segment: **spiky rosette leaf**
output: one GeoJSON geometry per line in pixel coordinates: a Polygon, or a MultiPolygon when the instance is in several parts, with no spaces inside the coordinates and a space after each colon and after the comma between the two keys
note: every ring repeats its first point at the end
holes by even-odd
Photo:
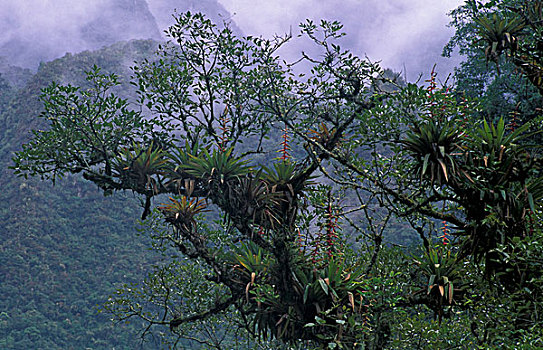
{"type": "Polygon", "coordinates": [[[401,141],[407,151],[410,152],[415,159],[415,172],[419,175],[421,179],[429,178],[431,182],[444,183],[449,181],[450,177],[456,173],[457,167],[453,152],[460,147],[459,143],[461,134],[454,126],[446,122],[442,123],[431,120],[427,120],[412,128],[404,140],[401,141]]]}
{"type": "Polygon", "coordinates": [[[197,157],[189,153],[190,158],[187,163],[179,165],[185,173],[195,178],[209,181],[207,182],[218,181],[221,185],[233,178],[238,178],[249,173],[251,169],[247,164],[248,162],[232,155],[233,149],[231,148],[223,152],[215,150],[210,154],[207,150],[203,150],[197,157]]]}
{"type": "Polygon", "coordinates": [[[134,143],[131,148],[126,148],[122,149],[113,162],[114,176],[119,178],[124,182],[128,183],[135,186],[140,190],[152,190],[158,194],[157,182],[154,176],[162,174],[166,167],[168,161],[165,157],[165,152],[158,148],[155,148],[153,142],[147,147],[140,144],[134,143]]]}
{"type": "Polygon", "coordinates": [[[171,203],[163,204],[157,208],[163,213],[163,214],[168,222],[187,226],[196,224],[195,216],[208,210],[204,199],[189,198],[182,195],[180,199],[170,198],[171,203]]]}

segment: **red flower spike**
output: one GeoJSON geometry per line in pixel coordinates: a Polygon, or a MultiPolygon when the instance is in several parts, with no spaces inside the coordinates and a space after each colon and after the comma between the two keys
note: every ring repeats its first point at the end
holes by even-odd
{"type": "Polygon", "coordinates": [[[290,151],[291,149],[289,145],[288,127],[285,124],[285,128],[283,129],[282,142],[279,144],[283,147],[277,152],[281,153],[281,157],[279,159],[285,162],[290,158],[291,158],[290,151]]]}
{"type": "Polygon", "coordinates": [[[442,221],[443,226],[442,227],[442,231],[443,235],[438,237],[442,239],[443,245],[447,245],[449,243],[448,234],[449,234],[449,230],[447,226],[447,222],[446,221],[442,221]]]}

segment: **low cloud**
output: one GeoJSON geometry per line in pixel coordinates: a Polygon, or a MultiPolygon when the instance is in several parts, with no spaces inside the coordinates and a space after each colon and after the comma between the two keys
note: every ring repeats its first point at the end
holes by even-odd
{"type": "Polygon", "coordinates": [[[344,25],[344,30],[348,34],[343,44],[361,56],[367,55],[374,61],[381,61],[384,66],[400,71],[407,70],[408,78],[413,79],[421,73],[428,73],[434,64],[438,63],[438,69],[443,73],[451,71],[453,66],[459,62],[459,58],[448,60],[440,57],[442,48],[452,34],[452,29],[445,27],[449,21],[446,13],[461,4],[463,0],[338,0],[327,1],[307,0],[220,0],[227,10],[234,14],[233,18],[244,32],[268,37],[287,32],[292,28],[296,29],[298,24],[309,18],[317,21],[321,19],[338,20],[344,25]]]}
{"type": "Polygon", "coordinates": [[[94,49],[121,40],[136,38],[159,38],[158,30],[144,0],[88,0],[84,1],[68,0],[18,0],[0,2],[0,55],[7,57],[11,64],[32,68],[36,67],[39,62],[53,59],[62,55],[67,52],[77,52],[88,49],[94,49]],[[128,17],[122,14],[133,14],[134,18],[128,17]]]}
{"type": "MultiPolygon", "coordinates": [[[[147,0],[148,5],[156,20],[157,24],[164,36],[164,31],[175,22],[174,15],[188,11],[205,13],[207,17],[211,19],[216,23],[220,24],[224,21],[229,21],[231,17],[230,13],[216,0],[147,0]]],[[[231,27],[236,33],[241,34],[241,32],[236,23],[231,23],[231,27]]]]}
{"type": "MultiPolygon", "coordinates": [[[[13,0],[0,2],[0,56],[7,56],[11,64],[35,68],[39,62],[53,59],[65,53],[97,48],[115,41],[136,38],[158,38],[163,30],[174,22],[172,15],[176,8],[179,13],[188,10],[204,12],[217,22],[229,18],[229,13],[233,14],[234,28],[237,32],[268,37],[289,32],[297,33],[299,23],[308,18],[317,21],[321,19],[338,20],[344,24],[344,31],[348,34],[343,41],[343,46],[362,56],[367,55],[372,61],[381,61],[383,66],[406,72],[410,80],[414,79],[421,73],[428,73],[436,62],[442,77],[458,63],[459,59],[445,59],[440,56],[441,51],[453,31],[445,26],[449,21],[446,13],[460,4],[462,0],[241,0],[140,0],[13,0]]],[[[284,54],[292,57],[305,47],[303,42],[294,42],[284,54]]]]}

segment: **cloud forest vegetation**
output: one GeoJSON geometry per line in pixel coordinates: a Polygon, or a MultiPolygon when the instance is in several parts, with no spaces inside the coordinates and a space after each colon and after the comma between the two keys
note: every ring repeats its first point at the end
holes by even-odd
{"type": "Polygon", "coordinates": [[[41,119],[45,124],[15,154],[12,167],[16,174],[54,181],[79,174],[107,196],[120,192],[134,194],[141,200],[142,238],[160,258],[142,281],[127,284],[112,293],[103,310],[116,320],[143,323],[142,338],[159,338],[167,346],[213,348],[357,349],[498,348],[536,349],[542,346],[543,277],[542,212],[543,185],[541,149],[543,76],[543,1],[468,1],[451,13],[456,33],[445,50],[461,47],[467,59],[458,70],[456,85],[439,86],[435,71],[424,84],[405,83],[393,73],[341,47],[342,25],[334,21],[307,22],[300,24],[300,35],[314,44],[313,55],[302,53],[297,62],[285,62],[278,52],[293,39],[289,35],[270,39],[235,35],[228,26],[216,25],[199,13],[183,13],[168,31],[171,41],[159,47],[155,57],[139,60],[132,70],[133,96],[119,97],[120,76],[93,66],[80,86],[55,82],[43,90],[41,119]]]}

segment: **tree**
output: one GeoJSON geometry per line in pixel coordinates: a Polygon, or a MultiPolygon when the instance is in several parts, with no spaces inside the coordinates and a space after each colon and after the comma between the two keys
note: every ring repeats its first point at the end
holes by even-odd
{"type": "MultiPolygon", "coordinates": [[[[199,332],[209,331],[208,319],[227,313],[249,337],[326,348],[383,348],[407,343],[400,319],[413,321],[412,311],[422,304],[440,321],[453,317],[451,310],[458,307],[463,316],[456,324],[464,326],[474,298],[483,298],[474,286],[481,271],[510,295],[518,298],[526,288],[536,292],[533,309],[525,310],[516,320],[523,330],[540,324],[541,282],[537,275],[539,265],[520,246],[533,245],[541,236],[540,217],[543,192],[540,161],[522,141],[534,123],[508,132],[503,119],[496,123],[472,123],[467,116],[474,107],[435,85],[434,75],[427,90],[409,83],[405,88],[384,76],[379,66],[343,50],[337,43],[342,35],[340,23],[323,21],[318,26],[309,20],[301,26],[302,34],[322,50],[317,58],[304,54],[296,64],[282,61],[276,52],[292,38],[236,38],[228,27],[219,28],[200,14],[185,13],[169,31],[174,43],[162,47],[156,60],[148,60],[133,68],[139,96],[136,110],[110,92],[117,84],[115,75],[102,75],[97,67],[88,73],[91,89],[54,85],[44,91],[44,118],[51,122],[49,130],[34,132],[34,138],[14,157],[16,173],[52,179],[78,172],[108,193],[127,189],[143,196],[143,219],[147,219],[156,248],[169,255],[173,246],[179,257],[152,273],[142,287],[128,286],[120,291],[107,308],[120,319],[139,317],[149,325],[166,325],[175,333],[188,338],[187,327],[199,323],[199,332]],[[385,246],[383,238],[391,219],[407,222],[424,243],[414,259],[385,246]],[[436,221],[444,225],[437,245],[436,221]],[[356,250],[351,249],[352,236],[362,241],[356,250]],[[153,211],[152,200],[164,202],[153,211]]],[[[198,340],[219,349],[225,336],[204,336],[198,340]]],[[[467,334],[475,342],[491,344],[494,339],[479,338],[476,330],[467,334]]]]}
{"type": "Polygon", "coordinates": [[[472,12],[479,36],[485,44],[485,54],[488,60],[492,60],[498,64],[498,57],[507,52],[511,60],[524,74],[533,85],[543,94],[543,62],[541,58],[543,51],[543,42],[542,38],[543,28],[541,21],[543,13],[543,1],[505,1],[492,1],[482,4],[474,1],[468,2],[472,12]]]}
{"type": "MultiPolygon", "coordinates": [[[[449,55],[454,48],[458,47],[461,54],[467,56],[467,62],[480,62],[481,55],[485,57],[487,62],[491,61],[495,63],[498,75],[500,75],[501,68],[505,63],[505,74],[514,74],[511,65],[517,69],[537,90],[543,96],[543,63],[541,59],[543,51],[542,30],[541,18],[543,9],[543,2],[539,1],[511,0],[473,1],[464,3],[451,13],[453,20],[451,24],[456,28],[456,33],[445,48],[444,54],[449,55]],[[507,58],[504,63],[503,56],[507,58]]],[[[487,77],[480,80],[480,84],[487,84],[491,82],[487,77]]],[[[471,63],[463,66],[467,68],[471,63]]]]}
{"type": "Polygon", "coordinates": [[[463,94],[468,98],[477,98],[481,108],[480,112],[471,116],[477,119],[484,119],[496,121],[502,116],[513,129],[518,125],[532,120],[540,115],[543,98],[538,89],[527,77],[519,67],[520,60],[514,57],[530,51],[535,61],[538,57],[536,51],[537,45],[533,43],[537,36],[534,30],[535,22],[528,26],[522,19],[524,15],[518,13],[518,8],[534,6],[538,7],[537,2],[497,1],[483,3],[469,1],[451,12],[452,24],[456,31],[443,52],[447,56],[456,47],[466,59],[456,69],[455,77],[456,83],[456,91],[463,94]],[[514,38],[514,44],[510,47],[505,44],[513,27],[510,23],[517,23],[514,38]],[[501,36],[505,43],[499,45],[492,38],[501,36]],[[494,53],[492,53],[492,43],[496,43],[494,53]],[[503,26],[500,33],[499,25],[503,26]]]}

